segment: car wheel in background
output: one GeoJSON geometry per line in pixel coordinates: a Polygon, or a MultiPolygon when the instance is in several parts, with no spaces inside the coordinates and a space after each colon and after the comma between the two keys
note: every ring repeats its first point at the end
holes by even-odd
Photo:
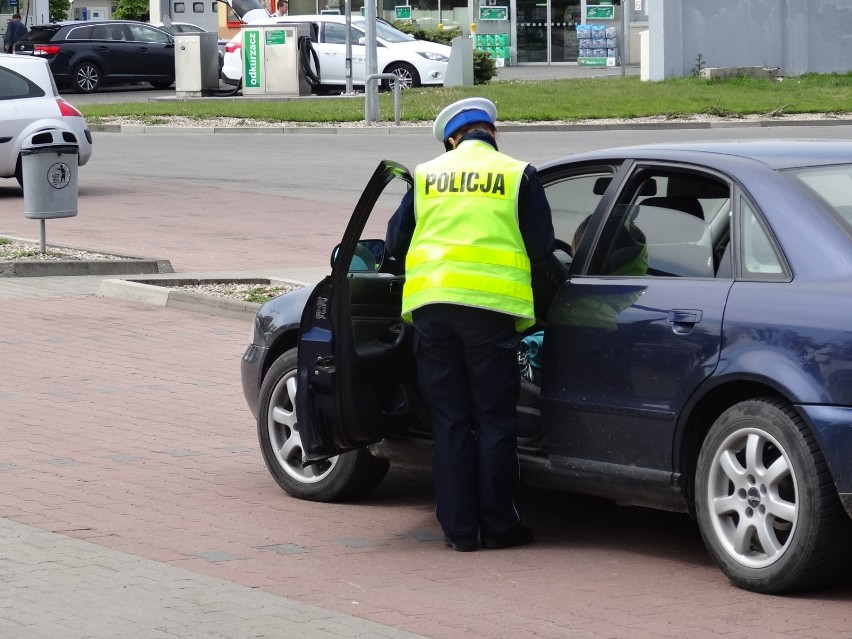
{"type": "Polygon", "coordinates": [[[365,449],[356,450],[307,466],[302,463],[302,446],[295,406],[297,371],[297,350],[293,349],[286,352],[271,366],[264,379],[261,389],[257,423],[260,447],[268,469],[278,484],[291,496],[312,501],[331,501],[355,498],[365,494],[377,486],[385,476],[389,467],[389,462],[374,457],[365,449]]]}
{"type": "Polygon", "coordinates": [[[174,82],[174,80],[157,80],[155,81],[148,81],[152,86],[157,89],[168,89],[174,82]]]}
{"type": "Polygon", "coordinates": [[[738,587],[762,593],[784,593],[824,585],[844,574],[850,564],[850,520],[843,511],[821,452],[807,426],[791,405],[783,401],[764,398],[741,402],[726,410],[712,426],[702,447],[697,464],[695,499],[697,518],[705,545],[724,574],[738,587]]]}
{"type": "MultiPolygon", "coordinates": [[[[402,89],[407,89],[420,86],[421,81],[417,70],[409,64],[405,63],[395,63],[387,68],[386,72],[396,74],[400,79],[402,89]]],[[[388,80],[383,80],[383,88],[388,91],[392,90],[392,81],[388,80]]]]}
{"type": "Polygon", "coordinates": [[[77,65],[74,69],[72,76],[72,86],[75,92],[83,94],[93,93],[100,87],[101,83],[100,71],[97,65],[90,62],[84,62],[77,65]]]}
{"type": "Polygon", "coordinates": [[[15,177],[19,185],[23,188],[22,163],[22,159],[19,153],[17,160],[15,170],[15,177]]]}

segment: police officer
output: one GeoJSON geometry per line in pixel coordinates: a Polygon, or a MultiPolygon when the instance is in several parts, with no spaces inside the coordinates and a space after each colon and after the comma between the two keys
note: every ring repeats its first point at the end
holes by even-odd
{"type": "Polygon", "coordinates": [[[516,438],[516,406],[521,381],[516,354],[521,332],[534,323],[531,264],[546,257],[552,249],[554,237],[550,208],[535,168],[497,151],[496,106],[486,98],[468,98],[447,106],[437,117],[432,131],[448,152],[416,168],[413,185],[388,224],[387,249],[398,259],[405,259],[406,280],[403,291],[402,316],[415,326],[414,344],[420,388],[430,410],[434,437],[433,472],[436,494],[436,514],[448,545],[458,551],[472,551],[479,548],[503,548],[532,542],[532,529],[522,524],[515,500],[520,482],[516,438]]]}

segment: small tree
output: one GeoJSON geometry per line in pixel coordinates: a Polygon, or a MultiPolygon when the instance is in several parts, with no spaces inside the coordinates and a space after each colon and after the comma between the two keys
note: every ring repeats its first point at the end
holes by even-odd
{"type": "Polygon", "coordinates": [[[114,10],[113,14],[116,19],[136,20],[145,21],[149,21],[149,5],[148,0],[118,0],[114,10]]]}
{"type": "Polygon", "coordinates": [[[49,20],[52,22],[56,22],[68,20],[70,16],[69,15],[71,4],[70,0],[49,0],[49,20]]]}

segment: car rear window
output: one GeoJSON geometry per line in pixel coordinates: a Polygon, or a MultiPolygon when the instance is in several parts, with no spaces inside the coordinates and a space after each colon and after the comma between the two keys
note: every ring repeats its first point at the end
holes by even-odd
{"type": "Polygon", "coordinates": [[[49,42],[57,32],[58,28],[46,26],[33,26],[25,36],[21,40],[22,42],[41,43],[49,42]]]}
{"type": "Polygon", "coordinates": [[[44,91],[36,84],[25,77],[11,70],[4,67],[0,67],[0,100],[4,100],[41,97],[45,96],[44,91]]]}
{"type": "Polygon", "coordinates": [[[852,234],[852,165],[833,165],[787,171],[786,175],[801,186],[808,195],[842,223],[848,233],[852,234]]]}

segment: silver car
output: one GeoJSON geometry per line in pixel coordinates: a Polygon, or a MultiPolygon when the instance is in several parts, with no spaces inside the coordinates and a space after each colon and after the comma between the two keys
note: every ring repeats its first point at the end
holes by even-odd
{"type": "Polygon", "coordinates": [[[72,132],[79,146],[79,166],[86,164],[92,153],[92,140],[91,133],[81,112],[59,95],[47,62],[43,59],[29,56],[0,54],[0,178],[16,178],[22,185],[21,147],[32,133],[49,128],[62,128],[72,132]]]}

